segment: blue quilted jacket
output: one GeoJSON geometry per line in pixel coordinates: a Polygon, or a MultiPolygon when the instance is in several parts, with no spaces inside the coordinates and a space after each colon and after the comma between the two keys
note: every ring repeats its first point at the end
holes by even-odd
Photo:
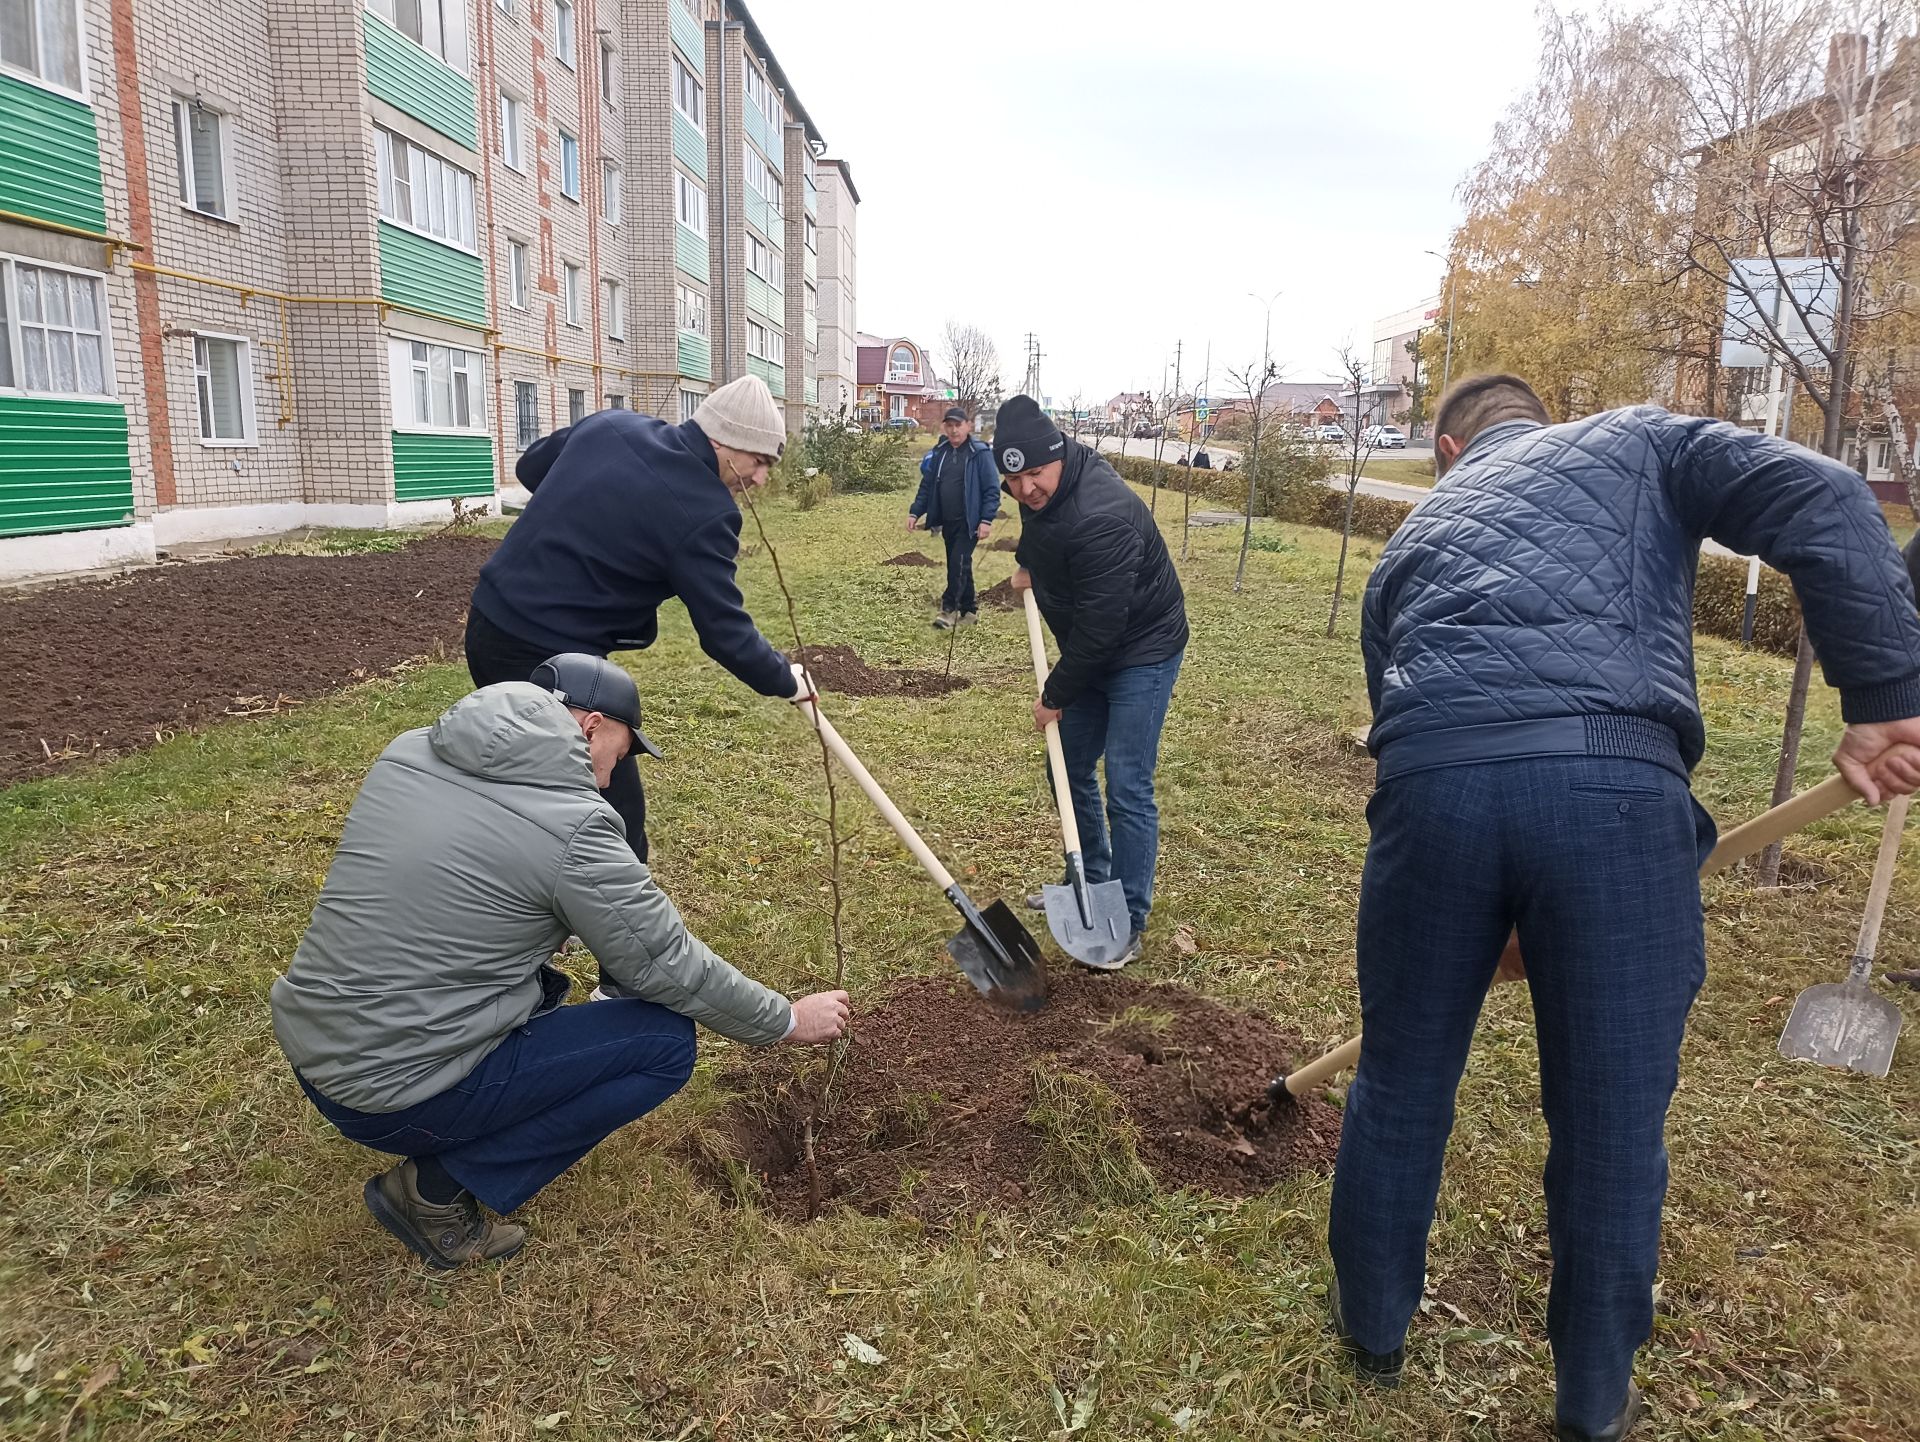
{"type": "Polygon", "coordinates": [[[1709,537],[1740,553],[1754,553],[1792,579],[1826,680],[1839,689],[1848,722],[1887,721],[1920,715],[1920,618],[1904,561],[1870,492],[1854,471],[1808,450],[1721,422],[1635,406],[1552,427],[1517,420],[1496,425],[1477,436],[1387,545],[1366,589],[1362,642],[1375,721],[1369,740],[1384,778],[1425,767],[1531,755],[1574,753],[1639,757],[1688,773],[1704,753],[1705,734],[1695,690],[1692,642],[1693,593],[1700,542],[1709,537]]]}

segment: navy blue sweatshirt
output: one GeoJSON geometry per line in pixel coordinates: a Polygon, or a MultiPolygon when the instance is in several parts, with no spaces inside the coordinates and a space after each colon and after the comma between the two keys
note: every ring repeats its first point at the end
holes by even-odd
{"type": "Polygon", "coordinates": [[[764,639],[745,609],[735,575],[741,525],[739,506],[721,478],[713,446],[693,421],[673,425],[635,411],[609,409],[542,438],[522,453],[515,474],[532,495],[529,504],[481,571],[471,604],[497,627],[537,647],[598,653],[648,646],[658,637],[657,607],[671,596],[682,599],[706,654],[764,696],[790,697],[796,689],[786,659],[764,639]]]}

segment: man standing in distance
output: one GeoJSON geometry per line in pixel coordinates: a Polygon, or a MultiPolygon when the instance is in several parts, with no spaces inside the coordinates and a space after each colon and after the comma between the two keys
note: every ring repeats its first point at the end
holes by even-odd
{"type": "Polygon", "coordinates": [[[1458,1086],[1485,991],[1513,935],[1531,987],[1550,1147],[1544,1177],[1554,1274],[1547,1311],[1561,1442],[1619,1442],[1640,1412],[1633,1355],[1649,1334],[1667,1168],[1663,1134],[1687,1014],[1705,975],[1704,927],[1697,870],[1716,838],[1688,783],[1706,743],[1692,666],[1692,586],[1703,537],[1763,558],[1794,581],[1810,635],[1848,723],[1834,763],[1871,802],[1920,786],[1920,619],[1906,571],[1871,495],[1856,473],[1807,449],[1718,422],[1639,406],[1553,426],[1535,392],[1515,376],[1487,374],[1453,385],[1435,417],[1437,484],[1387,545],[1366,589],[1362,631],[1378,770],[1357,934],[1364,1045],[1347,1102],[1332,1198],[1333,1320],[1363,1376],[1387,1386],[1400,1378],[1405,1333],[1422,1295],[1427,1245],[1458,1086]]]}
{"type": "Polygon", "coordinates": [[[1098,452],[1062,436],[1033,399],[1020,394],[1001,406],[993,448],[1008,491],[1021,505],[1022,527],[1013,586],[1031,590],[1061,653],[1032,711],[1036,730],[1058,720],[1074,811],[1079,825],[1088,882],[1122,881],[1133,935],[1125,961],[1139,957],[1151,906],[1158,847],[1158,815],[1154,782],[1161,733],[1188,637],[1183,593],[1169,553],[1149,510],[1098,452]],[[1095,767],[1104,758],[1107,796],[1103,805],[1095,767]]]}
{"type": "Polygon", "coordinates": [[[931,448],[921,463],[922,480],[906,524],[910,533],[924,520],[925,528],[942,532],[947,557],[947,584],[933,626],[938,630],[977,622],[972,562],[975,546],[988,538],[999,504],[999,485],[990,447],[972,437],[972,419],[963,407],[948,407],[942,423],[943,438],[931,448]]]}

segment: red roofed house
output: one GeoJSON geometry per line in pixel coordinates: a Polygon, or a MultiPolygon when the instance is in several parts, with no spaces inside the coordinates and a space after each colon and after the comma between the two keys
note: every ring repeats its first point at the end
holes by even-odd
{"type": "Polygon", "coordinates": [[[937,427],[949,402],[933,368],[930,355],[914,341],[903,337],[887,339],[862,333],[858,337],[858,358],[856,419],[870,425],[909,418],[928,430],[937,427]]]}

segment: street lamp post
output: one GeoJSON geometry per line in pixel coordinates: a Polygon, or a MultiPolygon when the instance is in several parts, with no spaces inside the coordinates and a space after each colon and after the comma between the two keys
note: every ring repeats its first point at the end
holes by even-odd
{"type": "Polygon", "coordinates": [[[1446,320],[1447,336],[1443,359],[1443,374],[1442,391],[1443,395],[1450,381],[1450,366],[1451,350],[1454,332],[1454,309],[1455,275],[1449,257],[1427,249],[1425,253],[1440,259],[1447,265],[1448,290],[1446,309],[1446,320]]]}

